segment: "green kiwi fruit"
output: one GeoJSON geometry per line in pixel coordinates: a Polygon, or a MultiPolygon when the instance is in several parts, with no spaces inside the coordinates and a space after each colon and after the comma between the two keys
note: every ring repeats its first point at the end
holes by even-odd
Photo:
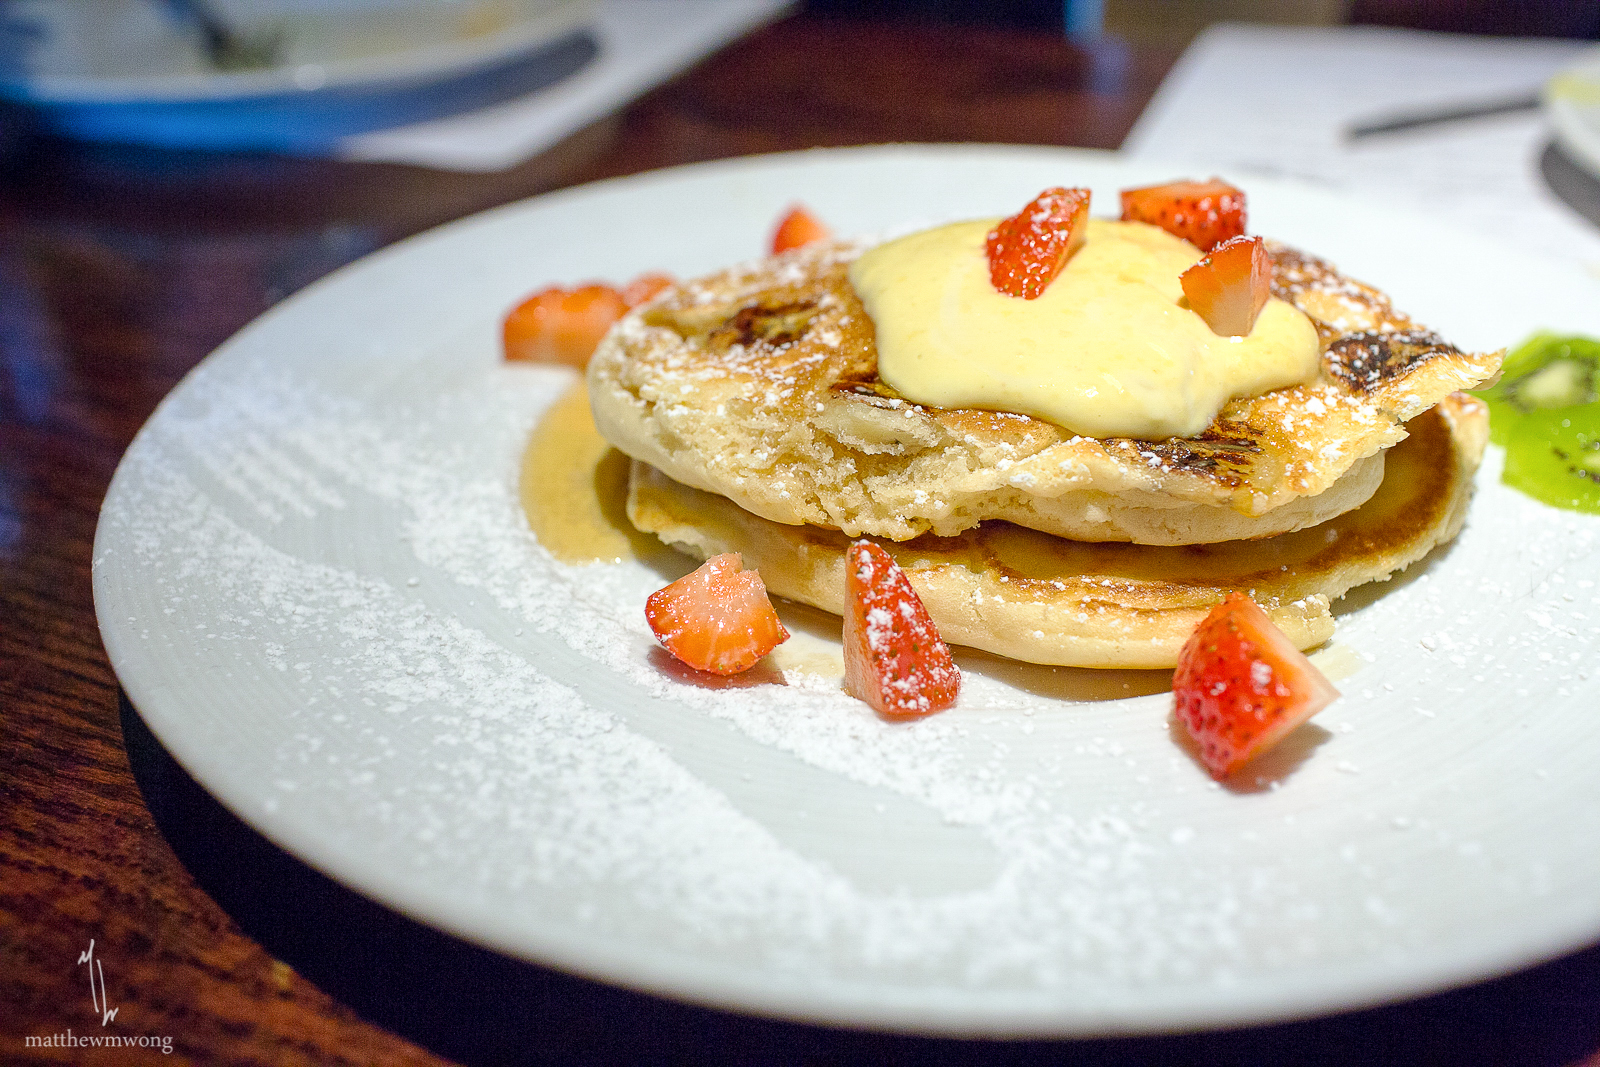
{"type": "Polygon", "coordinates": [[[1519,422],[1534,412],[1590,404],[1600,399],[1600,341],[1581,337],[1540,333],[1529,339],[1506,358],[1499,382],[1475,393],[1489,404],[1491,441],[1507,446],[1519,422]]]}
{"type": "Polygon", "coordinates": [[[1551,408],[1530,412],[1518,419],[1509,436],[1503,482],[1537,499],[1561,508],[1600,514],[1600,402],[1570,407],[1551,408]]]}

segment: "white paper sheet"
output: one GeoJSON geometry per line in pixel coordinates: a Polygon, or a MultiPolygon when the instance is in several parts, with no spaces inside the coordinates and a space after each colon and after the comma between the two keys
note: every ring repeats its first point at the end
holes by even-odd
{"type": "Polygon", "coordinates": [[[495,171],[515,166],[685,69],[723,45],[782,14],[793,0],[600,0],[595,27],[601,53],[581,71],[539,92],[471,113],[348,137],[337,145],[334,154],[352,160],[401,162],[462,171],[495,171]]]}
{"type": "Polygon", "coordinates": [[[1225,24],[1205,32],[1180,59],[1122,146],[1131,155],[1210,166],[1227,173],[1289,175],[1333,186],[1360,196],[1406,205],[1492,237],[1585,265],[1600,278],[1600,230],[1553,194],[1540,175],[1540,159],[1552,135],[1541,112],[1528,110],[1348,140],[1350,126],[1435,107],[1491,102],[1536,93],[1547,79],[1594,45],[1582,42],[1471,37],[1379,28],[1294,28],[1225,24]]]}

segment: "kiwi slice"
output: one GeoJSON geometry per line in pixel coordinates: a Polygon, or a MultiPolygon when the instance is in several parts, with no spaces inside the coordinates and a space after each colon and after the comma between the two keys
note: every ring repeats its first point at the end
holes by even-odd
{"type": "Polygon", "coordinates": [[[1500,380],[1495,385],[1474,393],[1489,404],[1491,441],[1506,446],[1520,420],[1534,412],[1586,404],[1600,400],[1600,341],[1581,337],[1541,333],[1531,338],[1509,355],[1504,362],[1500,380]]]}
{"type": "Polygon", "coordinates": [[[1560,508],[1600,514],[1600,402],[1571,407],[1551,408],[1522,415],[1510,435],[1502,481],[1535,498],[1560,508]]]}

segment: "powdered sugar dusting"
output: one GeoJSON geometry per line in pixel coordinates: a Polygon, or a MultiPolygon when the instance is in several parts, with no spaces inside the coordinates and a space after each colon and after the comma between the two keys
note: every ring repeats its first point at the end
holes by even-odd
{"type": "MultiPolygon", "coordinates": [[[[1153,987],[1305,966],[1406,938],[1325,898],[1284,859],[1259,846],[1290,814],[1332,841],[1351,839],[1322,801],[1348,785],[1337,752],[1310,758],[1281,791],[1250,797],[1214,792],[1166,735],[1167,699],[1159,694],[1102,704],[1063,703],[977,669],[957,710],[912,724],[887,724],[816,675],[799,685],[705,688],[653,659],[640,605],[664,577],[637,566],[566,567],[533,544],[518,510],[514,470],[533,417],[565,382],[552,373],[497,370],[398,413],[332,397],[255,366],[245,374],[202,374],[129,457],[138,492],[121,510],[137,563],[182,557],[162,586],[175,617],[200,609],[208,641],[231,648],[234,662],[279,681],[264,811],[315,813],[330,844],[396,853],[419,879],[447,869],[458,898],[568,922],[598,938],[637,936],[682,953],[708,952],[789,973],[1085,993],[1097,983],[1153,987]],[[751,755],[782,753],[784,769],[820,789],[876,789],[899,812],[934,814],[919,832],[936,845],[940,824],[978,835],[963,842],[982,877],[963,887],[864,885],[845,861],[707,779],[665,721],[726,725],[716,742],[751,755]],[[1334,912],[1354,945],[1318,936],[1334,912]],[[1203,909],[1188,897],[1203,883],[1211,897],[1203,909]],[[1166,828],[1181,811],[1188,836],[1166,828]]],[[[1547,678],[1513,674],[1529,641],[1438,616],[1432,571],[1345,622],[1340,640],[1381,649],[1384,625],[1422,617],[1438,651],[1387,669],[1399,704],[1439,705],[1429,660],[1455,654],[1448,677],[1499,674],[1520,693],[1593,691],[1580,649],[1595,638],[1600,598],[1550,561],[1540,584],[1499,591],[1536,600],[1534,634],[1554,665],[1547,678]]],[[[1373,732],[1426,727],[1358,697],[1343,715],[1373,732]]],[[[1572,557],[1595,548],[1592,522],[1522,551],[1572,557]]],[[[1488,861],[1458,847],[1470,835],[1447,821],[1429,823],[1460,874],[1488,861]]],[[[1425,928],[1426,900],[1401,893],[1384,905],[1409,930],[1425,928]]],[[[148,640],[174,641],[169,620],[157,619],[148,640]]]]}

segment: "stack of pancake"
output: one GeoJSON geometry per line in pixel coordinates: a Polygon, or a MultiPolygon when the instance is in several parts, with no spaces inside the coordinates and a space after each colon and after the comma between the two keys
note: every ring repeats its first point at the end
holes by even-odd
{"type": "Polygon", "coordinates": [[[672,288],[613,328],[589,364],[588,387],[597,428],[633,460],[627,515],[636,526],[699,558],[736,550],[774,593],[837,613],[845,608],[844,552],[852,539],[872,536],[904,567],[946,640],[1025,661],[1089,667],[1170,667],[1197,622],[1231,589],[1247,592],[1300,649],[1314,647],[1333,634],[1330,603],[1357,585],[1386,579],[1459,532],[1487,435],[1485,406],[1461,392],[1493,377],[1502,353],[1465,354],[1395,310],[1382,292],[1345,277],[1325,261],[1273,244],[1273,295],[1304,311],[1317,329],[1323,358],[1316,381],[1230,402],[1197,437],[1156,441],[1081,437],[1042,419],[1006,412],[928,407],[903,398],[878,378],[873,325],[847,278],[859,245],[831,241],[672,288]]]}

